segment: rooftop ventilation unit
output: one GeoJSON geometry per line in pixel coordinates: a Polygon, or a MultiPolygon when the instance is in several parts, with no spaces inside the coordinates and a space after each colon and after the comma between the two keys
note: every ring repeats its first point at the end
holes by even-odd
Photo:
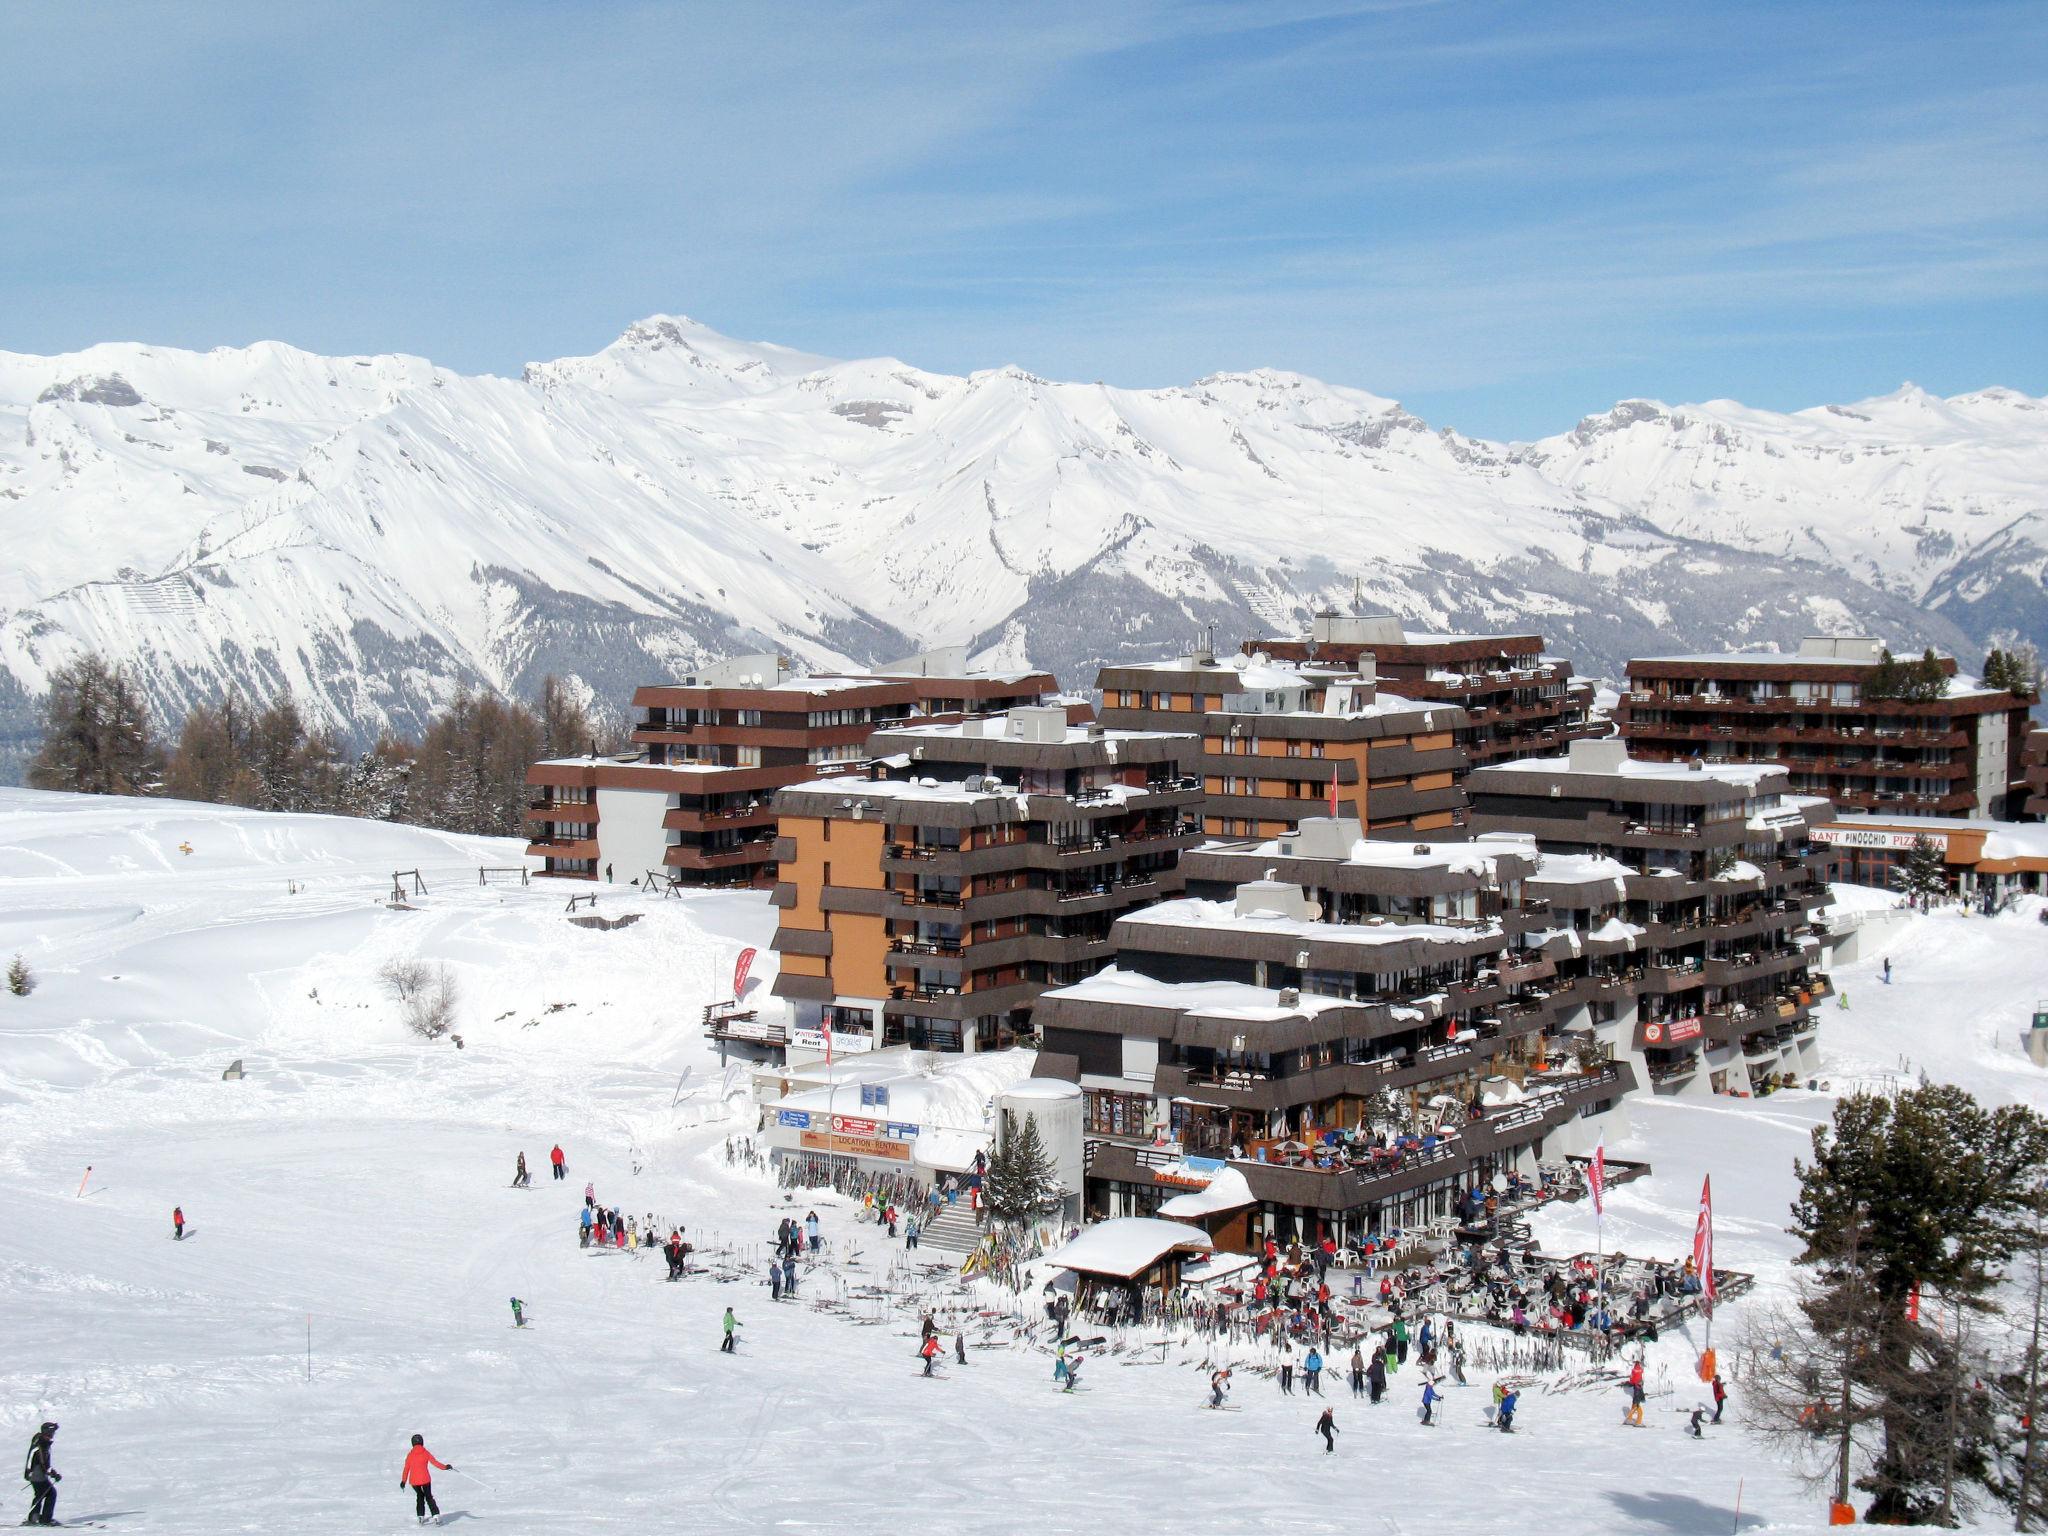
{"type": "Polygon", "coordinates": [[[1278,996],[1278,1005],[1284,1008],[1298,1007],[1300,1001],[1298,989],[1291,987],[1280,989],[1278,996]]]}

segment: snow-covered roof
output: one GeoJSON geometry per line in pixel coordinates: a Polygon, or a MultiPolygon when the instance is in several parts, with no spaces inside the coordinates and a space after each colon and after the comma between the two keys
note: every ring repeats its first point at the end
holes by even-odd
{"type": "Polygon", "coordinates": [[[891,738],[917,737],[935,739],[959,738],[984,743],[1007,742],[1035,746],[1100,744],[1105,742],[1170,740],[1194,733],[1199,727],[1192,716],[1187,732],[1154,731],[1107,728],[1092,724],[1067,724],[1063,738],[1051,741],[1008,735],[1005,713],[992,713],[968,722],[939,723],[922,720],[911,720],[882,727],[880,732],[891,738]]]}
{"type": "Polygon", "coordinates": [[[1206,1187],[1171,1197],[1158,1208],[1158,1214],[1164,1217],[1183,1219],[1195,1218],[1240,1208],[1255,1203],[1257,1199],[1243,1173],[1232,1167],[1226,1166],[1217,1172],[1206,1187]]]}
{"type": "Polygon", "coordinates": [[[1574,767],[1569,755],[1519,759],[1489,764],[1477,771],[1490,774],[1507,772],[1637,780],[1698,781],[1701,777],[1753,789],[1766,776],[1783,776],[1787,769],[1776,762],[1746,763],[1699,762],[1698,766],[1685,762],[1657,762],[1625,756],[1615,768],[1574,767]]]}
{"type": "Polygon", "coordinates": [[[1032,1077],[1015,1084],[1004,1090],[1005,1099],[1050,1101],[1067,1100],[1080,1097],[1081,1091],[1078,1085],[1061,1079],[1032,1077]]]}
{"type": "MultiPolygon", "coordinates": [[[[1534,860],[1537,856],[1536,840],[1530,834],[1510,833],[1487,834],[1469,841],[1441,841],[1421,832],[1411,841],[1358,838],[1352,841],[1343,859],[1333,862],[1360,867],[1412,871],[1440,869],[1449,873],[1491,877],[1497,873],[1497,857],[1507,854],[1534,860]]],[[[1267,839],[1254,843],[1224,845],[1224,851],[1254,853],[1268,857],[1314,857],[1302,851],[1300,836],[1267,839]],[[1283,851],[1283,840],[1291,846],[1283,851]]]]}
{"type": "Polygon", "coordinates": [[[975,1155],[989,1147],[989,1136],[985,1133],[946,1129],[921,1131],[914,1146],[914,1161],[920,1166],[950,1172],[966,1171],[973,1166],[975,1155]]]}
{"type": "Polygon", "coordinates": [[[1210,1238],[1201,1230],[1179,1222],[1153,1218],[1116,1218],[1083,1229],[1075,1239],[1047,1256],[1047,1262],[1061,1268],[1124,1279],[1135,1278],[1175,1251],[1209,1253],[1215,1248],[1210,1238]]]}
{"type": "Polygon", "coordinates": [[[1539,884],[1581,885],[1604,880],[1619,881],[1636,872],[1611,856],[1579,853],[1547,853],[1541,856],[1540,866],[1529,882],[1539,884]]]}
{"type": "Polygon", "coordinates": [[[1329,1008],[1346,1006],[1346,1000],[1303,991],[1294,1005],[1280,1006],[1277,990],[1234,981],[1164,982],[1112,965],[1088,979],[1045,993],[1042,998],[1188,1011],[1214,1018],[1241,1019],[1249,1022],[1272,1021],[1315,1014],[1329,1008]]]}
{"type": "Polygon", "coordinates": [[[843,797],[878,804],[902,802],[967,804],[1003,800],[1013,800],[1021,793],[1016,786],[1004,786],[992,791],[982,787],[985,780],[978,776],[965,780],[940,780],[929,777],[894,780],[873,780],[850,775],[842,777],[824,777],[789,786],[791,793],[837,793],[843,797]]]}
{"type": "Polygon", "coordinates": [[[1426,923],[1388,923],[1377,925],[1325,922],[1285,916],[1277,912],[1256,911],[1240,915],[1232,901],[1210,901],[1199,898],[1182,898],[1154,904],[1123,915],[1119,920],[1127,924],[1169,927],[1194,927],[1280,935],[1328,944],[1379,946],[1398,943],[1445,943],[1466,944],[1498,934],[1497,926],[1458,927],[1426,923]]]}
{"type": "Polygon", "coordinates": [[[986,1105],[995,1094],[1031,1076],[1037,1057],[1035,1050],[1017,1049],[932,1060],[933,1053],[920,1053],[923,1058],[912,1071],[898,1064],[892,1072],[859,1075],[863,1069],[854,1065],[836,1087],[814,1087],[772,1102],[769,1108],[875,1117],[919,1125],[927,1135],[934,1129],[979,1133],[986,1125],[986,1105]],[[888,1104],[864,1109],[850,1082],[887,1088],[888,1104]]]}

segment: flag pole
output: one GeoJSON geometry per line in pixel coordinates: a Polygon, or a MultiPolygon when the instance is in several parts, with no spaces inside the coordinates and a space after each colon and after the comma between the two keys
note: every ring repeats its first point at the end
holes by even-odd
{"type": "Polygon", "coordinates": [[[1605,1174],[1604,1131],[1597,1143],[1589,1168],[1589,1184],[1596,1215],[1596,1295],[1600,1312],[1606,1314],[1607,1308],[1604,1263],[1604,1196],[1605,1174]]]}

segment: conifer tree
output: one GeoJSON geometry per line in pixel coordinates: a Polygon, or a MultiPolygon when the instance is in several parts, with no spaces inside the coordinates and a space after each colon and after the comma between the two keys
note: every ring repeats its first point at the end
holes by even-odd
{"type": "Polygon", "coordinates": [[[30,787],[83,793],[128,795],[158,793],[162,787],[163,759],[152,734],[147,703],[128,672],[92,652],[53,671],[45,707],[43,740],[26,774],[30,787]]]}
{"type": "Polygon", "coordinates": [[[1855,1094],[1837,1104],[1831,1125],[1814,1129],[1812,1160],[1796,1164],[1800,1185],[1791,1230],[1804,1246],[1798,1261],[1810,1286],[1802,1308],[1813,1353],[1840,1361],[1839,1406],[1815,1408],[1823,1428],[1834,1412],[1878,1425],[1880,1441],[1857,1486],[1874,1495],[1868,1518],[1875,1523],[1917,1522],[1954,1512],[1967,1497],[1966,1485],[1991,1482],[1985,1449],[1992,1429],[1967,1387],[1974,1374],[1959,1327],[1935,1329],[1925,1308],[1937,1297],[1953,1321],[1991,1309],[2003,1265],[2026,1244],[2029,1218],[2048,1162],[2048,1120],[2022,1106],[1986,1109],[1952,1084],[1924,1084],[1894,1099],[1855,1094]]]}
{"type": "Polygon", "coordinates": [[[1061,1189],[1052,1156],[1044,1144],[1034,1117],[1027,1114],[1020,1119],[1005,1109],[996,1147],[983,1176],[983,1203],[994,1220],[1015,1223],[1028,1222],[1057,1208],[1065,1192],[1061,1189]]]}
{"type": "Polygon", "coordinates": [[[6,970],[6,987],[12,995],[25,997],[32,992],[35,984],[33,976],[23,956],[18,953],[13,956],[6,970]]]}
{"type": "Polygon", "coordinates": [[[1935,900],[1947,893],[1948,886],[1945,861],[1942,850],[1929,837],[1917,835],[1893,874],[1895,882],[1913,904],[1924,910],[1935,900]]]}

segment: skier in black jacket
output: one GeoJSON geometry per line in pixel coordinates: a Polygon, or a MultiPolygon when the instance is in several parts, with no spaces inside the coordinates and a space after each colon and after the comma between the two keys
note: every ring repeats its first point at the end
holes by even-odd
{"type": "Polygon", "coordinates": [[[57,1484],[62,1477],[51,1464],[52,1441],[59,1427],[56,1422],[44,1422],[32,1437],[22,1475],[32,1488],[31,1507],[25,1525],[55,1526],[54,1511],[57,1484]]]}

